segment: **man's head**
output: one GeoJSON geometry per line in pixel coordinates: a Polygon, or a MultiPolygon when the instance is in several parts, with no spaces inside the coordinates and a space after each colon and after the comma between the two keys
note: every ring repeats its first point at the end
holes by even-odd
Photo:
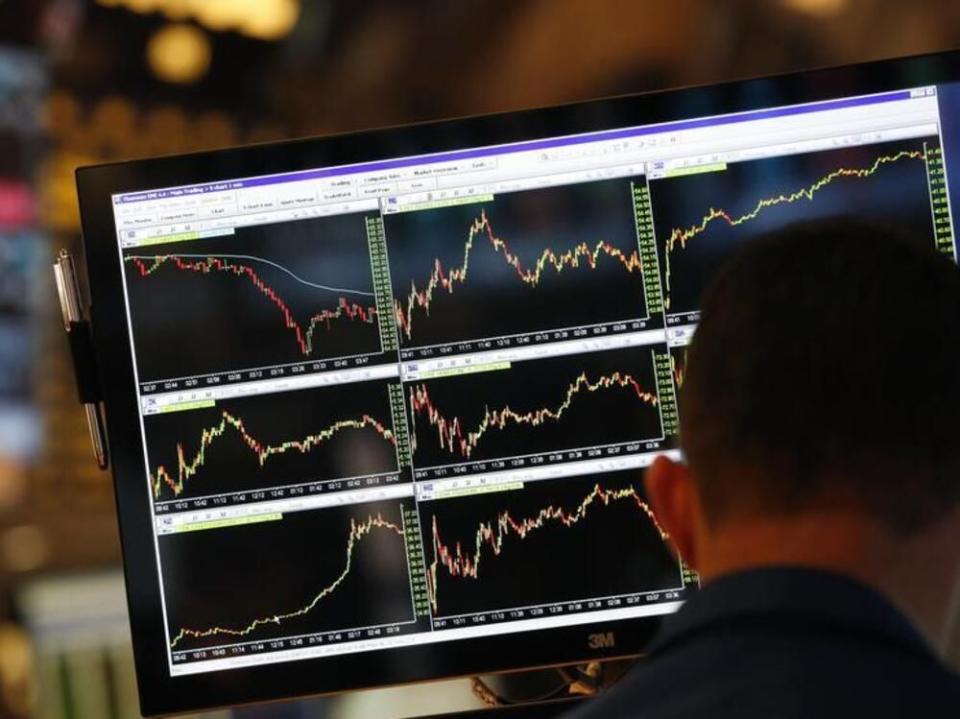
{"type": "Polygon", "coordinates": [[[825,565],[845,561],[828,557],[856,541],[858,552],[870,551],[854,526],[871,528],[872,536],[903,539],[903,546],[960,512],[960,270],[926,241],[902,236],[886,228],[853,222],[832,221],[797,225],[747,245],[717,276],[703,296],[701,320],[688,353],[680,407],[682,443],[688,466],[660,460],[647,475],[651,499],[695,567],[698,562],[721,571],[739,556],[746,562],[814,564],[820,555],[825,565]],[[764,526],[763,549],[729,547],[736,556],[717,562],[712,553],[734,534],[754,544],[760,537],[744,528],[764,526]],[[807,557],[798,537],[777,536],[792,527],[808,540],[813,556],[807,557]]]}

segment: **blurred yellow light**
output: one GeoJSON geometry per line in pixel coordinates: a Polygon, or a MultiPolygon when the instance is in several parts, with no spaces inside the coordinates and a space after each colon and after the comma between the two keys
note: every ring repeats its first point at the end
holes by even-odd
{"type": "Polygon", "coordinates": [[[816,17],[828,17],[836,15],[846,9],[847,4],[847,0],[782,0],[783,4],[788,8],[795,11],[816,17]]]}
{"type": "Polygon", "coordinates": [[[193,15],[196,0],[138,0],[142,3],[151,2],[154,6],[153,11],[161,12],[168,19],[172,21],[180,21],[188,19],[193,15]]]}
{"type": "Polygon", "coordinates": [[[80,121],[80,106],[75,97],[63,90],[54,90],[47,97],[43,107],[42,118],[43,125],[47,131],[56,136],[62,136],[71,128],[77,125],[80,121]]]}
{"type": "Polygon", "coordinates": [[[215,112],[209,112],[198,117],[191,129],[190,138],[194,147],[199,148],[206,148],[221,147],[237,143],[237,128],[226,114],[215,112]]]}
{"type": "Polygon", "coordinates": [[[21,525],[4,530],[0,537],[0,555],[4,565],[8,570],[21,572],[32,571],[42,566],[48,560],[50,552],[49,541],[46,535],[40,527],[33,525],[21,525]]]}
{"type": "Polygon", "coordinates": [[[205,0],[194,2],[192,9],[197,20],[206,27],[216,31],[223,31],[236,28],[242,10],[241,5],[245,4],[243,0],[205,0]]]}
{"type": "Polygon", "coordinates": [[[169,24],[157,31],[149,40],[147,46],[147,58],[150,66],[155,75],[162,80],[172,83],[185,84],[194,82],[201,78],[208,70],[211,57],[211,47],[207,36],[200,30],[190,25],[182,24],[169,24]]]}
{"type": "Polygon", "coordinates": [[[299,20],[300,8],[298,0],[276,0],[268,1],[246,0],[249,7],[246,18],[241,27],[250,36],[265,40],[276,40],[288,35],[294,28],[299,20]]]}
{"type": "Polygon", "coordinates": [[[265,40],[277,40],[289,34],[295,28],[300,16],[301,0],[96,0],[100,5],[111,7],[122,7],[136,13],[145,14],[159,11],[170,20],[179,21],[191,18],[210,30],[219,31],[233,30],[252,37],[265,40]]]}
{"type": "Polygon", "coordinates": [[[124,7],[133,12],[140,14],[146,14],[160,10],[165,3],[165,0],[98,0],[99,4],[111,7],[124,7]]]}
{"type": "Polygon", "coordinates": [[[0,626],[0,691],[6,708],[11,716],[36,716],[38,700],[38,688],[37,684],[38,668],[33,643],[22,627],[10,622],[3,622],[0,626]]]}

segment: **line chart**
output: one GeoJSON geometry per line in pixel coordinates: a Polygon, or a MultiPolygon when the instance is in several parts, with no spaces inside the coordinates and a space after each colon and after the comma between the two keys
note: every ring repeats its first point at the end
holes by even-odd
{"type": "Polygon", "coordinates": [[[938,143],[936,137],[907,140],[736,162],[722,171],[655,179],[650,185],[656,231],[660,238],[661,264],[665,308],[670,315],[696,311],[700,294],[716,267],[743,241],[797,221],[841,215],[852,215],[876,221],[892,221],[920,231],[921,236],[933,238],[926,162],[928,146],[938,143]],[[691,207],[703,207],[702,215],[694,223],[689,221],[691,207]]]}
{"type": "Polygon", "coordinates": [[[650,346],[547,358],[514,363],[509,368],[457,376],[427,379],[406,384],[414,464],[418,471],[452,464],[473,463],[550,452],[554,453],[656,439],[664,437],[653,350],[650,346]]]}
{"type": "Polygon", "coordinates": [[[381,624],[414,621],[409,575],[407,567],[403,503],[382,502],[286,513],[280,520],[205,532],[163,536],[160,551],[172,574],[190,583],[175,586],[175,578],[164,581],[169,611],[169,647],[175,651],[210,647],[381,624]],[[368,596],[382,593],[389,601],[371,601],[368,596]]]}
{"type": "Polygon", "coordinates": [[[462,263],[446,271],[439,258],[434,259],[433,270],[423,289],[419,290],[415,283],[411,284],[405,307],[399,302],[395,302],[395,311],[398,326],[408,340],[412,337],[415,310],[420,310],[428,316],[435,293],[440,290],[452,295],[457,286],[466,282],[469,270],[471,253],[477,236],[485,238],[506,264],[513,268],[519,280],[529,286],[536,287],[540,284],[546,269],[550,268],[559,274],[567,270],[575,270],[583,266],[595,271],[601,255],[619,263],[626,272],[638,272],[642,269],[638,251],[634,250],[628,254],[602,240],[597,241],[592,248],[587,242],[582,242],[567,250],[558,253],[549,247],[544,248],[532,267],[525,267],[518,255],[512,252],[507,242],[496,234],[486,213],[486,209],[482,208],[479,215],[470,226],[464,248],[462,263]]]}
{"type": "Polygon", "coordinates": [[[138,260],[158,264],[167,257],[191,260],[229,259],[242,260],[265,264],[279,270],[301,284],[306,286],[338,293],[354,294],[373,297],[375,292],[333,286],[312,282],[301,277],[288,268],[266,258],[253,255],[239,254],[198,254],[178,253],[174,255],[124,255],[125,261],[138,260]]]}
{"type": "Polygon", "coordinates": [[[202,431],[198,449],[191,458],[187,458],[183,445],[177,444],[177,468],[175,478],[163,465],[159,465],[151,479],[155,497],[159,497],[165,484],[177,497],[183,492],[186,482],[204,466],[207,449],[229,429],[236,430],[245,445],[256,455],[261,467],[272,456],[294,451],[306,454],[346,429],[372,429],[383,439],[396,445],[396,440],[391,429],[368,415],[363,415],[359,418],[340,420],[316,433],[299,440],[290,440],[271,445],[263,443],[248,432],[241,418],[235,417],[227,411],[222,411],[220,423],[202,431]]]}
{"type": "Polygon", "coordinates": [[[236,227],[234,235],[130,249],[122,253],[139,378],[142,383],[230,373],[381,353],[378,303],[375,297],[365,223],[367,212],[282,223],[236,227]]]}
{"type": "Polygon", "coordinates": [[[201,639],[217,636],[226,636],[236,638],[247,637],[263,625],[281,625],[288,620],[303,616],[313,611],[322,600],[337,589],[347,577],[352,569],[354,551],[359,542],[374,530],[387,530],[395,533],[403,539],[404,533],[402,528],[379,515],[369,516],[360,523],[352,519],[346,546],[346,557],[343,571],[329,584],[323,588],[304,606],[288,611],[254,619],[242,628],[221,627],[217,626],[201,629],[182,628],[169,644],[174,649],[184,639],[201,639]]]}
{"type": "MultiPolygon", "coordinates": [[[[371,324],[375,323],[376,307],[351,302],[344,297],[338,298],[335,309],[324,309],[310,317],[308,321],[302,325],[295,319],[289,307],[273,288],[267,285],[250,265],[230,263],[219,256],[206,256],[198,260],[189,259],[182,255],[150,255],[149,257],[127,254],[125,261],[132,262],[138,270],[141,277],[148,277],[168,262],[180,270],[208,274],[215,272],[224,272],[248,279],[281,313],[286,327],[294,333],[301,355],[309,358],[314,352],[313,338],[318,326],[330,330],[336,320],[351,320],[371,324]]],[[[288,269],[280,267],[285,273],[295,277],[288,269]]],[[[273,266],[281,267],[271,262],[273,266]]],[[[297,278],[302,284],[307,284],[297,278]]]]}
{"type": "Polygon", "coordinates": [[[545,407],[522,413],[517,412],[507,406],[497,410],[485,409],[484,417],[475,430],[464,431],[458,418],[447,419],[432,403],[426,386],[422,384],[411,388],[410,395],[410,406],[413,418],[424,413],[431,426],[437,430],[441,447],[449,452],[469,458],[487,432],[493,430],[503,430],[511,425],[526,425],[536,427],[548,422],[559,422],[581,392],[597,392],[613,389],[628,389],[641,401],[656,406],[659,400],[655,393],[644,390],[631,375],[615,372],[608,376],[600,376],[593,382],[582,372],[567,388],[565,397],[555,408],[545,407]]]}
{"type": "Polygon", "coordinates": [[[434,516],[431,526],[434,558],[428,569],[428,585],[431,605],[435,612],[438,608],[437,583],[437,570],[440,565],[452,576],[476,579],[480,577],[481,560],[485,550],[495,556],[502,554],[505,538],[512,534],[522,541],[532,533],[550,523],[557,523],[568,528],[574,526],[586,516],[588,510],[595,501],[607,505],[617,501],[631,500],[654,526],[664,542],[670,537],[662,528],[650,508],[633,487],[616,490],[607,490],[597,484],[574,511],[569,512],[560,507],[551,505],[543,508],[534,516],[517,520],[507,510],[500,512],[495,522],[482,522],[478,525],[470,550],[464,551],[458,542],[452,548],[444,544],[434,516]]]}
{"type": "Polygon", "coordinates": [[[925,160],[925,154],[921,151],[903,150],[892,155],[880,155],[868,168],[839,168],[822,177],[808,187],[801,188],[788,194],[780,194],[758,200],[753,209],[734,217],[727,210],[711,207],[698,224],[689,227],[674,229],[666,243],[665,281],[668,307],[671,282],[670,258],[678,243],[681,248],[686,248],[687,243],[705,231],[713,221],[722,220],[732,228],[754,219],[765,209],[784,203],[792,203],[802,200],[812,201],[816,193],[840,178],[852,178],[861,179],[870,177],[885,165],[905,159],[925,160]]]}
{"type": "Polygon", "coordinates": [[[422,506],[424,542],[431,552],[427,569],[427,590],[434,615],[443,616],[493,609],[674,587],[680,585],[677,562],[668,553],[669,534],[662,527],[639,488],[640,473],[629,471],[528,483],[520,490],[496,492],[478,497],[437,500],[422,506]]]}
{"type": "Polygon", "coordinates": [[[388,386],[382,380],[284,393],[260,395],[224,400],[215,405],[184,411],[147,415],[144,421],[150,465],[150,487],[156,502],[179,500],[226,493],[255,491],[346,477],[389,474],[397,471],[398,430],[392,424],[388,386]]]}
{"type": "Polygon", "coordinates": [[[629,178],[513,192],[470,204],[439,207],[384,215],[384,226],[394,293],[393,309],[402,347],[417,348],[574,327],[648,319],[644,288],[643,265],[635,223],[632,189],[629,178]]]}

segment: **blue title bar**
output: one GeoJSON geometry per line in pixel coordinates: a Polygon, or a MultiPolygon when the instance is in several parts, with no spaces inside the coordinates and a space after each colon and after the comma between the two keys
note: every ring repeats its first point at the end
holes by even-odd
{"type": "Polygon", "coordinates": [[[541,150],[588,143],[629,138],[652,134],[693,129],[877,104],[911,99],[911,91],[905,90],[869,96],[842,99],[711,117],[569,136],[415,156],[311,170],[142,192],[122,194],[115,197],[115,203],[130,203],[247,188],[407,167],[426,164],[471,159],[511,153],[541,150]]]}

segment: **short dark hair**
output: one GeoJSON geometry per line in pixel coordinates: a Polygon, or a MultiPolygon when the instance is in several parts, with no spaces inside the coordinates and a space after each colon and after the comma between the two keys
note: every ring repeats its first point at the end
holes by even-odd
{"type": "Polygon", "coordinates": [[[715,523],[737,514],[787,514],[839,504],[860,508],[901,531],[912,531],[933,522],[960,501],[960,271],[952,259],[934,249],[932,239],[914,237],[891,228],[850,220],[829,220],[794,225],[748,244],[718,272],[702,298],[701,319],[688,352],[680,406],[682,446],[704,501],[707,522],[715,523]]]}

